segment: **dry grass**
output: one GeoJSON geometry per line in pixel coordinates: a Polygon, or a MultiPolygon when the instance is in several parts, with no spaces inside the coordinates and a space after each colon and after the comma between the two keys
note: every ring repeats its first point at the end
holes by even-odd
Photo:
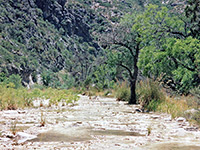
{"type": "Polygon", "coordinates": [[[160,103],[163,103],[161,102],[165,101],[165,96],[163,91],[158,82],[148,79],[144,81],[140,81],[137,85],[136,91],[139,104],[143,107],[141,108],[148,109],[150,111],[156,111],[156,110],[160,103]]]}
{"type": "Polygon", "coordinates": [[[29,90],[25,88],[22,88],[16,89],[11,86],[0,85],[0,110],[14,110],[19,108],[30,107],[32,106],[32,101],[36,99],[50,99],[50,105],[53,104],[55,104],[61,101],[65,101],[67,103],[73,103],[79,99],[79,98],[75,92],[73,91],[75,90],[62,90],[49,88],[41,90],[42,89],[33,89],[29,90]]]}
{"type": "Polygon", "coordinates": [[[40,127],[44,127],[46,123],[46,119],[42,110],[41,111],[40,123],[40,127]]]}
{"type": "Polygon", "coordinates": [[[13,135],[17,135],[16,134],[18,130],[17,129],[17,121],[15,121],[11,123],[10,130],[13,135]]]}
{"type": "Polygon", "coordinates": [[[158,111],[166,113],[171,114],[172,118],[174,118],[178,117],[183,116],[184,112],[189,109],[189,108],[186,101],[183,99],[178,99],[167,97],[166,98],[164,102],[163,100],[162,104],[161,102],[157,109],[158,111]]]}
{"type": "Polygon", "coordinates": [[[125,81],[121,83],[119,81],[115,88],[115,93],[117,100],[124,101],[129,101],[130,97],[131,94],[129,85],[127,81],[125,81]]]}

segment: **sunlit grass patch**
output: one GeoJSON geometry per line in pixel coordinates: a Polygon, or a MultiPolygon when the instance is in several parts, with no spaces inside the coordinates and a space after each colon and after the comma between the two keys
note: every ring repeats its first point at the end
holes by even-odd
{"type": "Polygon", "coordinates": [[[157,109],[158,111],[166,113],[171,114],[172,118],[174,118],[179,117],[184,115],[184,113],[188,108],[189,110],[189,108],[186,101],[182,99],[178,100],[180,99],[171,98],[173,97],[169,98],[171,97],[166,97],[166,100],[159,104],[158,108],[157,109]]]}
{"type": "MultiPolygon", "coordinates": [[[[8,85],[0,85],[0,109],[3,110],[14,110],[20,108],[29,107],[33,106],[33,101],[36,100],[45,100],[49,99],[49,106],[60,103],[58,102],[63,102],[67,104],[76,102],[79,98],[77,94],[77,93],[72,90],[63,90],[50,88],[42,89],[38,89],[38,88],[27,90],[29,89],[24,88],[20,88],[16,89],[11,86],[13,84],[11,83],[8,85]]],[[[41,105],[42,107],[42,102],[41,105]]]]}

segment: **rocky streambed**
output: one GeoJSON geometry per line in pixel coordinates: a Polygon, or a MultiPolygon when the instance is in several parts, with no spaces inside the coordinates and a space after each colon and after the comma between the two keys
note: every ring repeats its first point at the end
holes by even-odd
{"type": "Polygon", "coordinates": [[[170,115],[154,113],[142,113],[138,111],[139,106],[126,105],[126,103],[117,101],[113,98],[96,98],[90,99],[86,96],[81,96],[80,100],[74,105],[67,106],[43,107],[32,108],[21,110],[0,111],[0,150],[15,149],[42,149],[40,150],[49,149],[57,149],[104,150],[129,150],[133,149],[146,150],[200,150],[200,132],[196,127],[192,126],[183,118],[171,119],[170,115]]]}

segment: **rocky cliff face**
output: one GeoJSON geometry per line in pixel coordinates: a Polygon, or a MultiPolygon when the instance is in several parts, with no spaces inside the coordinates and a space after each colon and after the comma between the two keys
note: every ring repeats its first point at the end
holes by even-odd
{"type": "Polygon", "coordinates": [[[59,0],[55,1],[47,0],[40,1],[42,0],[36,0],[36,2],[35,2],[38,8],[39,8],[43,11],[43,15],[44,19],[49,21],[50,23],[54,24],[57,29],[63,28],[67,33],[70,36],[75,34],[78,36],[79,36],[83,37],[84,41],[88,42],[92,40],[91,36],[89,32],[90,27],[89,26],[86,22],[87,21],[85,16],[87,16],[89,15],[85,9],[81,8],[80,8],[77,10],[69,9],[66,7],[65,6],[66,0],[59,0]]]}
{"type": "Polygon", "coordinates": [[[65,7],[66,0],[25,0],[0,0],[0,10],[1,8],[0,17],[0,70],[8,75],[13,74],[20,74],[23,80],[24,85],[27,85],[33,81],[37,83],[37,74],[42,74],[44,71],[56,73],[63,69],[67,72],[79,72],[80,68],[76,63],[80,63],[79,58],[91,55],[96,55],[99,50],[99,47],[93,39],[92,35],[90,33],[90,25],[98,20],[98,16],[96,16],[80,6],[75,8],[65,7]],[[94,49],[92,53],[87,52],[89,47],[94,49]]]}

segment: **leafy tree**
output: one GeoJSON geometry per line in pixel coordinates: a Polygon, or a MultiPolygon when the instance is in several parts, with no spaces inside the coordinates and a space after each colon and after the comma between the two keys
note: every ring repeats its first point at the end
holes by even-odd
{"type": "Polygon", "coordinates": [[[138,73],[138,64],[137,66],[140,49],[141,50],[143,47],[143,43],[139,32],[135,30],[132,30],[132,26],[136,23],[134,17],[135,19],[135,15],[131,15],[126,15],[121,21],[119,25],[113,27],[112,32],[106,35],[103,35],[101,41],[103,45],[103,46],[110,45],[111,45],[111,49],[108,63],[111,65],[115,65],[119,66],[123,68],[128,72],[129,78],[130,83],[131,95],[129,102],[129,104],[136,104],[136,93],[135,88],[136,90],[136,84],[138,73]]]}
{"type": "Polygon", "coordinates": [[[200,39],[200,1],[198,0],[188,0],[188,2],[187,0],[188,4],[185,10],[185,14],[186,16],[189,20],[191,35],[195,38],[196,38],[200,39]]]}
{"type": "Polygon", "coordinates": [[[146,41],[145,46],[141,51],[140,60],[139,65],[145,75],[157,77],[163,75],[163,81],[171,87],[178,91],[182,93],[187,93],[191,87],[198,86],[200,80],[199,71],[200,50],[199,45],[200,41],[193,36],[191,29],[188,25],[187,18],[184,20],[182,16],[182,18],[169,13],[168,9],[164,7],[160,8],[154,5],[150,5],[147,9],[144,14],[137,17],[137,24],[133,25],[133,29],[138,31],[142,37],[142,39],[146,41]]]}
{"type": "Polygon", "coordinates": [[[119,25],[113,27],[112,32],[106,35],[102,36],[102,46],[112,45],[108,48],[111,48],[108,62],[112,65],[117,65],[123,68],[128,71],[131,90],[131,97],[128,104],[136,104],[136,98],[135,89],[138,73],[138,59],[139,61],[139,66],[144,74],[150,77],[159,77],[163,74],[163,80],[167,85],[170,81],[170,86],[182,93],[187,93],[190,88],[196,86],[200,83],[199,67],[200,53],[199,40],[194,38],[191,33],[187,20],[182,17],[173,14],[165,7],[159,7],[155,5],[149,5],[146,9],[144,13],[137,15],[126,15],[121,21],[119,25]]]}

